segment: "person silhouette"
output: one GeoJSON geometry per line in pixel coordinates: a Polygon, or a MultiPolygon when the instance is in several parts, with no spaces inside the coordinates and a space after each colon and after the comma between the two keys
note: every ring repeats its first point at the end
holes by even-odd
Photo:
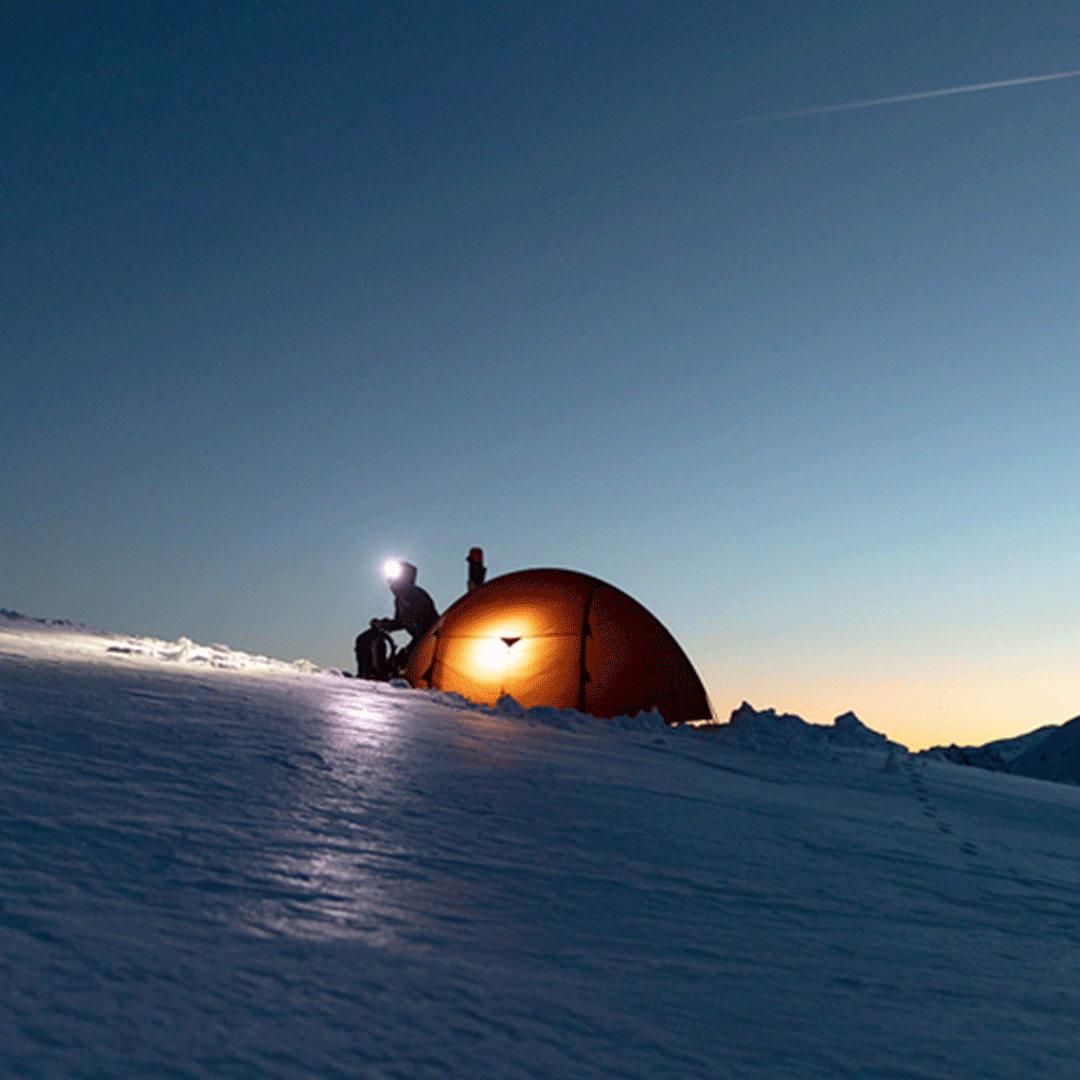
{"type": "Polygon", "coordinates": [[[385,570],[389,587],[395,599],[395,615],[391,618],[373,618],[370,623],[370,629],[357,637],[355,645],[359,677],[387,679],[403,671],[416,644],[440,617],[431,596],[416,584],[417,566],[404,561],[391,561],[386,564],[385,570]],[[385,658],[385,635],[403,629],[410,634],[410,641],[389,658],[385,658]],[[378,642],[383,642],[381,654],[378,642]]]}

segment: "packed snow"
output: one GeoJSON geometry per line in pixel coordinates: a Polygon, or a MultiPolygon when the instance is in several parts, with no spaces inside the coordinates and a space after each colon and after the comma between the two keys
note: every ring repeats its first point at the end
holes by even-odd
{"type": "Polygon", "coordinates": [[[454,696],[344,678],[340,673],[207,646],[117,635],[0,613],[0,1076],[137,1078],[817,1078],[1074,1078],[1080,1041],[1080,788],[910,755],[848,714],[828,727],[744,706],[727,726],[667,728],[656,714],[605,722],[568,710],[479,707],[454,696]]]}

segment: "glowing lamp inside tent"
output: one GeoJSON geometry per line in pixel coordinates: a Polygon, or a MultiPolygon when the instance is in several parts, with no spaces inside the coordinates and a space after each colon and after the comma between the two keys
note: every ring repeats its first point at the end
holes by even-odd
{"type": "Polygon", "coordinates": [[[478,639],[471,651],[472,664],[479,673],[502,673],[507,665],[508,651],[503,642],[498,637],[484,637],[478,639]]]}
{"type": "Polygon", "coordinates": [[[499,697],[505,690],[503,686],[503,676],[526,661],[530,652],[529,637],[529,624],[526,620],[519,618],[511,621],[504,620],[477,628],[479,631],[465,651],[468,666],[480,679],[500,680],[499,697]]]}
{"type": "Polygon", "coordinates": [[[668,722],[711,718],[711,710],[703,686],[685,654],[664,627],[647,610],[620,590],[587,575],[561,569],[524,570],[490,580],[458,600],[417,644],[404,675],[415,686],[450,690],[478,702],[492,704],[508,693],[527,708],[539,705],[569,708],[607,717],[657,708],[668,722]]]}

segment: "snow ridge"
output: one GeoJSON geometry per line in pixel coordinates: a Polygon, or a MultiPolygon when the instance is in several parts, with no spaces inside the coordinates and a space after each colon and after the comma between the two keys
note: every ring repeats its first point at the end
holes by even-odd
{"type": "Polygon", "coordinates": [[[697,730],[706,733],[728,745],[779,756],[827,756],[834,751],[852,749],[889,751],[891,747],[906,753],[906,748],[869,728],[851,711],[836,717],[832,725],[811,724],[796,715],[787,713],[777,714],[774,709],[756,710],[745,700],[732,714],[728,723],[699,726],[697,730]]]}

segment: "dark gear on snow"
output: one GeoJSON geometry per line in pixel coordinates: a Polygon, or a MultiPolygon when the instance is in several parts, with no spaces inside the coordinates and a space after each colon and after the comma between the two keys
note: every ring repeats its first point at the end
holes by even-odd
{"type": "Polygon", "coordinates": [[[355,650],[357,665],[357,677],[382,681],[389,681],[395,658],[395,643],[386,632],[372,628],[358,635],[355,644],[355,650]]]}

